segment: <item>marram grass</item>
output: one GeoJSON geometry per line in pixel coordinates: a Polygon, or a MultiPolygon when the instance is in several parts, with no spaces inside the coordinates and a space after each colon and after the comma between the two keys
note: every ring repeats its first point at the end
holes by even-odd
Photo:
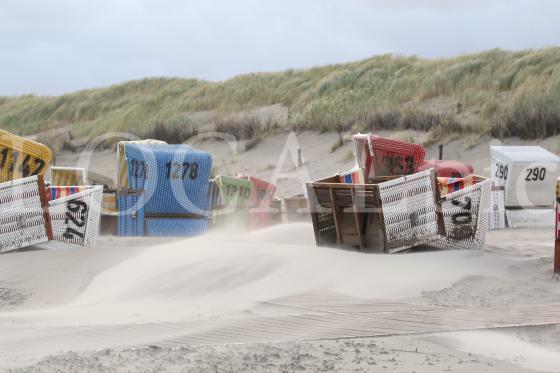
{"type": "Polygon", "coordinates": [[[273,73],[258,73],[239,76],[223,82],[210,82],[190,79],[152,78],[118,84],[106,88],[85,90],[56,97],[43,97],[31,95],[16,97],[0,97],[0,128],[27,136],[60,125],[71,125],[72,138],[89,138],[111,131],[126,131],[141,135],[151,135],[156,127],[161,132],[161,126],[178,133],[193,134],[204,121],[194,120],[192,113],[213,113],[204,120],[213,122],[219,128],[229,128],[241,137],[264,136],[267,131],[279,128],[276,123],[269,123],[257,132],[253,130],[255,123],[247,118],[250,130],[244,130],[246,119],[238,113],[269,105],[279,104],[288,108],[288,124],[291,128],[331,131],[390,129],[417,129],[431,131],[435,137],[460,132],[482,132],[500,136],[519,136],[525,138],[540,138],[558,134],[560,129],[560,47],[516,52],[497,50],[445,59],[432,60],[415,57],[384,55],[357,62],[273,73]]]}

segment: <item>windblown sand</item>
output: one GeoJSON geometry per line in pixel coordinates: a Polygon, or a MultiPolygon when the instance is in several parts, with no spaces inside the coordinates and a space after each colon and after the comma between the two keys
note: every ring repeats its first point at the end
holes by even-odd
{"type": "Polygon", "coordinates": [[[365,254],[347,250],[315,247],[312,225],[303,223],[284,225],[246,234],[213,234],[185,240],[169,239],[165,240],[103,237],[98,248],[89,250],[27,251],[0,256],[0,344],[21,343],[30,330],[45,341],[45,349],[33,354],[25,354],[26,344],[21,344],[21,355],[0,352],[0,367],[17,371],[53,372],[58,371],[112,372],[139,371],[281,371],[310,370],[422,372],[443,371],[560,371],[560,328],[556,326],[375,338],[230,345],[165,347],[83,350],[78,336],[71,351],[48,350],[54,340],[48,334],[52,328],[76,328],[147,323],[175,323],[200,320],[231,319],[263,315],[279,315],[298,311],[264,303],[270,300],[311,292],[340,294],[369,299],[395,300],[448,307],[490,307],[498,305],[532,305],[560,303],[560,287],[551,274],[552,231],[548,229],[491,232],[486,251],[424,251],[395,255],[365,254]]]}

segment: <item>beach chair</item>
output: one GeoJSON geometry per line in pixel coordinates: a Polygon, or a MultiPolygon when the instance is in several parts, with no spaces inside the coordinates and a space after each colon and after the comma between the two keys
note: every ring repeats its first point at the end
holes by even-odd
{"type": "Polygon", "coordinates": [[[222,229],[233,229],[246,230],[248,226],[249,209],[251,204],[251,197],[253,188],[253,184],[248,180],[240,178],[219,175],[215,179],[217,185],[220,193],[220,198],[221,204],[219,208],[213,211],[214,222],[216,226],[222,229]]]}
{"type": "Polygon", "coordinates": [[[538,146],[491,146],[491,156],[492,162],[491,175],[493,182],[493,194],[492,198],[491,221],[498,222],[491,225],[495,227],[501,227],[500,221],[505,221],[505,226],[512,228],[537,227],[554,226],[554,212],[555,192],[557,180],[560,175],[560,157],[538,146]],[[497,217],[503,212],[505,217],[497,217]]]}
{"type": "Polygon", "coordinates": [[[366,184],[342,183],[339,175],[306,184],[317,246],[355,246],[362,250],[370,250],[394,253],[419,245],[428,243],[445,235],[445,230],[439,205],[437,186],[434,169],[402,177],[388,176],[371,178],[366,184]]]}
{"type": "Polygon", "coordinates": [[[441,249],[482,249],[485,243],[489,226],[489,218],[490,196],[492,181],[483,177],[475,175],[470,175],[464,178],[438,177],[438,183],[440,187],[441,203],[446,236],[433,242],[429,245],[441,249]]]}
{"type": "Polygon", "coordinates": [[[126,162],[127,179],[122,178],[120,188],[117,192],[119,213],[118,234],[128,236],[193,236],[207,231],[209,214],[208,207],[208,185],[212,164],[212,159],[210,154],[186,145],[170,145],[162,143],[142,143],[129,142],[122,144],[121,150],[126,162]]]}
{"type": "Polygon", "coordinates": [[[69,186],[65,187],[55,186],[49,186],[47,189],[47,195],[49,199],[48,208],[53,235],[52,240],[37,246],[47,249],[74,248],[88,248],[96,246],[100,223],[103,186],[69,186]]]}
{"type": "Polygon", "coordinates": [[[364,169],[364,176],[367,179],[379,176],[394,176],[409,175],[417,172],[425,157],[425,150],[422,145],[410,143],[401,140],[386,138],[370,134],[358,134],[353,136],[357,161],[360,168],[364,169]]]}
{"type": "Polygon", "coordinates": [[[168,144],[164,141],[157,140],[151,139],[144,139],[146,140],[123,141],[117,142],[117,190],[126,190],[130,189],[129,182],[129,172],[128,168],[129,164],[126,159],[125,150],[125,146],[128,144],[157,144],[161,145],[168,144]]]}
{"type": "Polygon", "coordinates": [[[237,177],[250,181],[253,185],[248,216],[248,227],[251,229],[255,229],[267,227],[282,222],[281,207],[281,201],[275,198],[276,186],[263,180],[257,178],[246,174],[238,174],[237,177]]]}
{"type": "Polygon", "coordinates": [[[47,146],[25,138],[0,130],[0,182],[4,182],[37,175],[43,175],[46,171],[50,164],[52,159],[52,152],[47,146]]]}

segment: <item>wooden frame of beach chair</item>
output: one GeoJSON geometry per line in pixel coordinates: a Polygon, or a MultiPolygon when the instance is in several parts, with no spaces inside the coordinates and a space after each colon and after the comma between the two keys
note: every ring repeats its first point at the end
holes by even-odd
{"type": "Polygon", "coordinates": [[[333,246],[352,245],[362,250],[371,249],[392,253],[402,251],[414,246],[428,243],[445,235],[445,229],[439,201],[439,188],[437,187],[434,169],[402,177],[387,176],[371,178],[367,184],[351,184],[341,183],[338,175],[306,184],[317,246],[333,246]]]}

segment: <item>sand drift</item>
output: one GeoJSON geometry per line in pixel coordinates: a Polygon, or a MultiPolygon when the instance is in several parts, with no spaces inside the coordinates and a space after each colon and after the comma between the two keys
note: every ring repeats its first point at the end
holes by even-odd
{"type": "MultiPolygon", "coordinates": [[[[366,255],[351,251],[315,247],[309,224],[289,224],[247,234],[213,234],[151,247],[115,266],[99,272],[83,291],[63,305],[45,309],[0,314],[0,319],[9,318],[11,323],[20,321],[46,325],[85,324],[130,322],[179,321],[220,316],[252,309],[260,302],[305,292],[332,292],[366,298],[395,299],[417,296],[423,290],[435,290],[449,285],[467,275],[502,275],[511,263],[490,254],[470,251],[444,252],[427,252],[410,255],[391,256],[372,254],[366,255]]],[[[88,276],[86,271],[75,276],[88,276]]]]}
{"type": "MultiPolygon", "coordinates": [[[[526,299],[530,305],[485,307],[473,305],[467,311],[462,307],[442,307],[412,302],[425,294],[440,294],[442,303],[449,302],[450,293],[441,289],[452,289],[466,279],[475,279],[468,285],[470,294],[483,293],[493,287],[476,280],[491,279],[493,284],[508,283],[523,273],[533,271],[541,259],[498,255],[487,251],[427,251],[397,255],[367,254],[346,250],[316,247],[309,223],[282,225],[251,233],[237,234],[213,234],[182,240],[103,238],[96,250],[31,251],[3,256],[2,270],[12,282],[2,282],[2,287],[11,289],[2,299],[0,318],[0,366],[19,366],[62,351],[94,351],[156,345],[167,347],[207,344],[280,341],[415,334],[521,325],[536,325],[560,322],[560,308],[552,303],[559,294],[543,294],[534,300],[535,291],[530,290],[531,295],[514,295],[519,299],[526,299]],[[16,304],[17,294],[26,294],[26,299],[16,304]]],[[[535,244],[550,242],[550,231],[530,233],[535,244]]],[[[514,234],[529,234],[524,231],[517,231],[507,240],[500,237],[500,241],[511,250],[517,240],[514,234]]],[[[510,294],[497,288],[496,302],[510,294]]],[[[460,292],[456,297],[467,300],[460,292]]]]}

